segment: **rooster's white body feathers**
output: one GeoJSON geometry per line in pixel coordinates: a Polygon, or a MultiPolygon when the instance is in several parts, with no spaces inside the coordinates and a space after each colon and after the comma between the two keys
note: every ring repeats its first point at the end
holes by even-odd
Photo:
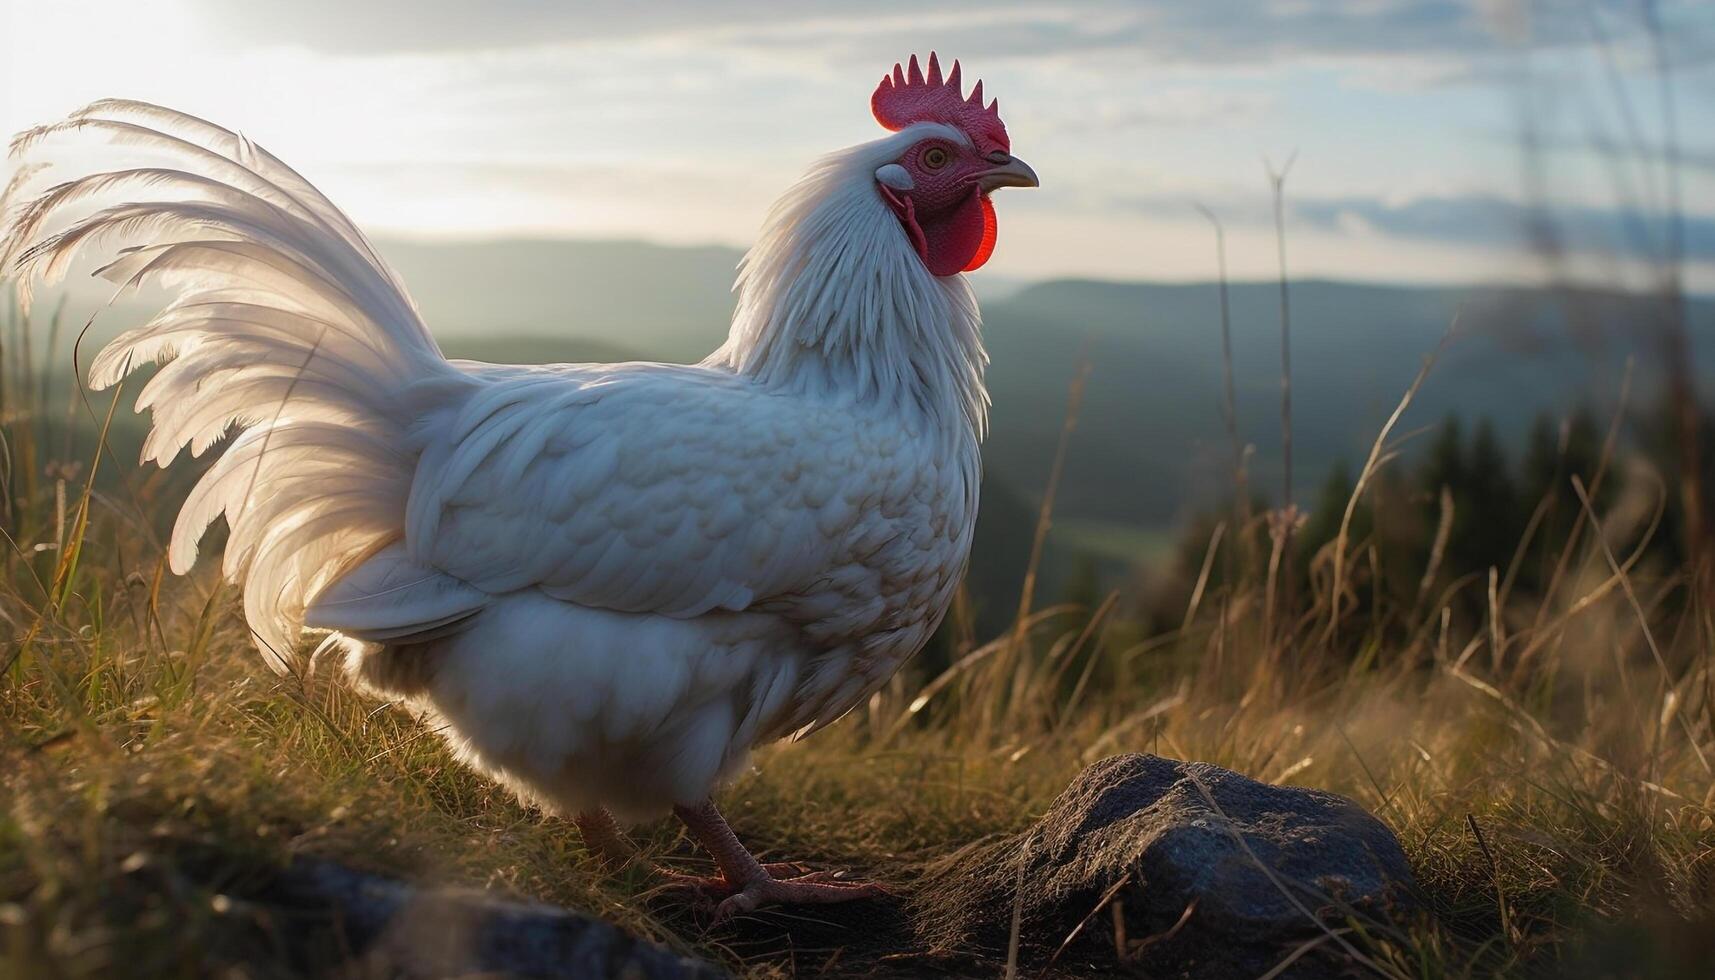
{"type": "Polygon", "coordinates": [[[307,630],[326,632],[361,679],[428,712],[463,759],[529,798],[565,812],[605,805],[637,817],[705,798],[762,741],[828,724],[873,691],[925,642],[948,607],[968,554],[977,505],[978,447],[986,410],[976,307],[962,278],[930,276],[873,186],[873,171],[924,133],[965,141],[957,130],[928,122],[824,160],[780,202],[739,273],[738,308],[728,342],[702,364],[503,366],[445,360],[397,279],[353,225],[305,180],[242,137],[188,116],[140,103],[103,102],[13,144],[21,166],[6,191],[0,269],[57,277],[80,248],[119,254],[101,273],[119,284],[160,283],[175,299],[152,323],[118,337],[94,362],[91,382],[110,386],[144,363],[166,360],[138,400],[155,415],[144,457],[167,465],[186,445],[196,455],[240,430],[185,503],[170,543],[174,571],[191,566],[203,529],[223,514],[231,527],[224,571],[243,585],[246,615],[267,659],[284,670],[307,630]],[[90,143],[101,147],[103,166],[57,184],[41,161],[90,143]]]}

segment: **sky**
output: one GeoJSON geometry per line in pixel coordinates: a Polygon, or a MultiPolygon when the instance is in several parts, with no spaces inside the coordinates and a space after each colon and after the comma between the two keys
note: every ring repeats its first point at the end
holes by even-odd
{"type": "Polygon", "coordinates": [[[96,98],[122,96],[164,103],[242,131],[305,174],[377,238],[579,237],[748,245],[770,203],[819,154],[881,135],[867,104],[880,75],[913,52],[955,58],[999,100],[1016,152],[1041,174],[1042,189],[998,194],[1000,245],[988,269],[1009,278],[1207,279],[1215,273],[1214,236],[1198,205],[1222,220],[1234,278],[1272,277],[1278,265],[1267,167],[1285,167],[1287,262],[1291,275],[1397,282],[1466,282],[1541,278],[1545,228],[1573,275],[1642,283],[1670,253],[1675,199],[1691,287],[1715,292],[1715,2],[1680,0],[1204,0],[1200,2],[753,2],[555,3],[544,0],[364,0],[0,0],[0,131],[50,121],[96,98]]]}

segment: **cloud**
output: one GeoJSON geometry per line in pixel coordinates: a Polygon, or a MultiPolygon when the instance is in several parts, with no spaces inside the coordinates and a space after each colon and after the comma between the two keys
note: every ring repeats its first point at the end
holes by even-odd
{"type": "Polygon", "coordinates": [[[1244,123],[1262,118],[1277,107],[1278,99],[1272,92],[1258,90],[1224,91],[1208,88],[1180,86],[1145,93],[1124,102],[1098,103],[1082,114],[1069,114],[1049,121],[1050,129],[1036,133],[1039,138],[1053,134],[1095,131],[1112,133],[1127,129],[1195,126],[1216,123],[1244,123]]]}
{"type": "MultiPolygon", "coordinates": [[[[861,52],[868,59],[878,43],[902,53],[920,48],[926,35],[954,36],[962,49],[994,57],[1060,57],[1118,52],[1166,64],[1250,64],[1319,57],[1413,56],[1461,63],[1526,43],[1539,48],[1586,43],[1590,36],[1586,0],[1224,0],[1136,2],[1132,0],[1081,0],[1059,4],[1028,0],[983,0],[979,3],[944,2],[927,9],[918,0],[871,0],[860,7],[830,0],[807,0],[789,5],[751,0],[720,4],[696,0],[603,4],[544,3],[539,0],[492,0],[476,6],[459,0],[262,0],[194,0],[202,17],[231,38],[242,43],[281,43],[346,54],[510,48],[654,37],[700,38],[710,44],[807,50],[844,60],[861,52]]],[[[1595,0],[1595,13],[1621,38],[1636,20],[1625,0],[1595,0]]],[[[1669,0],[1663,14],[1670,26],[1689,16],[1694,0],[1669,0]]]]}
{"type": "MultiPolygon", "coordinates": [[[[1295,220],[1320,229],[1366,229],[1383,236],[1485,247],[1516,247],[1551,241],[1574,252],[1611,254],[1640,260],[1663,257],[1668,233],[1668,218],[1663,214],[1586,206],[1535,207],[1489,195],[1477,194],[1462,196],[1424,197],[1397,205],[1364,198],[1333,199],[1299,202],[1291,209],[1295,220]]],[[[1686,257],[1697,260],[1715,259],[1715,217],[1690,216],[1682,221],[1686,257]]]]}
{"type": "MultiPolygon", "coordinates": [[[[1484,193],[1422,196],[1399,202],[1364,196],[1288,198],[1287,220],[1289,231],[1304,230],[1353,238],[1381,238],[1431,244],[1514,251],[1549,244],[1580,255],[1608,255],[1631,260],[1658,260],[1665,255],[1670,219],[1658,212],[1569,204],[1538,206],[1484,193]]],[[[1224,222],[1236,227],[1262,227],[1272,223],[1271,205],[1259,196],[1206,202],[1224,222]]],[[[1715,216],[1694,214],[1681,217],[1684,258],[1693,261],[1715,261],[1715,216]]],[[[1166,218],[1181,218],[1191,209],[1190,199],[1156,196],[1126,200],[1127,209],[1166,218]]]]}
{"type": "MultiPolygon", "coordinates": [[[[1671,157],[1681,169],[1698,174],[1715,175],[1715,145],[1709,144],[1705,134],[1699,133],[1699,145],[1682,145],[1670,147],[1652,136],[1636,142],[1622,141],[1611,134],[1539,132],[1534,137],[1537,148],[1543,151],[1564,156],[1587,158],[1598,162],[1611,174],[1622,168],[1635,174],[1647,168],[1662,168],[1671,157]]],[[[1520,139],[1517,132],[1498,131],[1490,135],[1492,139],[1515,143],[1520,139]]]]}

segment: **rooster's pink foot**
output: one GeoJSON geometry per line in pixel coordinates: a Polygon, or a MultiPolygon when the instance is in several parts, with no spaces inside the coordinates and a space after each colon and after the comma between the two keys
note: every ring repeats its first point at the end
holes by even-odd
{"type": "Polygon", "coordinates": [[[761,865],[762,874],[752,878],[741,886],[722,876],[705,877],[681,874],[658,868],[656,873],[666,887],[691,892],[711,901],[718,899],[714,912],[714,920],[718,925],[736,915],[745,914],[770,905],[811,904],[831,904],[887,895],[886,890],[880,885],[848,879],[840,872],[807,872],[803,866],[791,863],[761,865]]]}
{"type": "Polygon", "coordinates": [[[659,871],[670,887],[682,887],[720,901],[715,910],[716,924],[769,905],[796,904],[831,904],[881,896],[888,893],[880,885],[850,880],[841,873],[825,871],[813,872],[794,862],[761,864],[741,845],[711,800],[694,807],[675,807],[675,811],[712,856],[721,873],[718,877],[703,878],[659,871]]]}
{"type": "MultiPolygon", "coordinates": [[[[706,897],[724,899],[742,889],[722,875],[707,876],[683,874],[660,865],[654,865],[651,870],[653,877],[661,882],[664,888],[695,893],[706,897]]],[[[811,875],[811,869],[797,861],[760,864],[763,874],[772,879],[792,879],[811,875]]]]}
{"type": "Polygon", "coordinates": [[[888,892],[878,884],[844,879],[840,873],[821,871],[789,878],[757,877],[719,903],[715,910],[714,921],[719,924],[735,916],[749,913],[768,905],[787,905],[832,904],[884,896],[888,892]]]}

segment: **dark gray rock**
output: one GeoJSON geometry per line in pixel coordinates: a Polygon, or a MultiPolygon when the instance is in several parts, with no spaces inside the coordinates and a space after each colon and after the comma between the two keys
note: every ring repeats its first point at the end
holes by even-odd
{"type": "Polygon", "coordinates": [[[458,976],[648,980],[716,980],[728,974],[712,964],[680,956],[663,947],[642,940],[598,918],[554,906],[501,900],[478,890],[422,887],[319,860],[297,859],[257,897],[266,904],[276,925],[286,925],[303,941],[295,945],[299,954],[309,945],[324,945],[330,931],[338,937],[337,966],[324,954],[315,972],[352,977],[410,980],[458,976]]]}
{"type": "MultiPolygon", "coordinates": [[[[1390,829],[1351,800],[1326,792],[1268,785],[1212,765],[1133,754],[1106,758],[1083,771],[1026,833],[974,844],[933,868],[916,901],[917,920],[926,940],[940,948],[1005,948],[1016,900],[1022,913],[1020,935],[1026,957],[1045,961],[1082,922],[1082,931],[1059,958],[1118,966],[1113,912],[1100,906],[1111,890],[1122,911],[1129,954],[1122,961],[1151,976],[1255,977],[1278,965],[1291,951],[1321,936],[1352,919],[1375,925],[1416,905],[1410,867],[1390,829]]],[[[1284,976],[1342,976],[1355,966],[1337,943],[1326,939],[1288,968],[1284,976]]]]}

